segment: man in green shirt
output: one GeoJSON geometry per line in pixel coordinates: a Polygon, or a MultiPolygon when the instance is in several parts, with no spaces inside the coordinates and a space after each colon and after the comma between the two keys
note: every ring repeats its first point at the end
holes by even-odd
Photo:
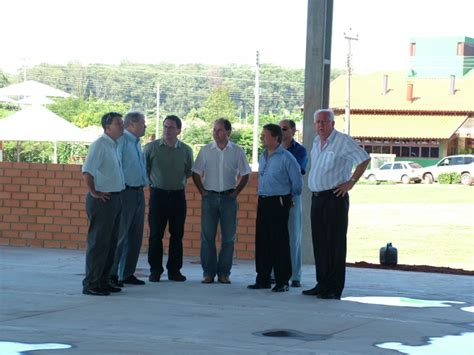
{"type": "Polygon", "coordinates": [[[148,218],[150,231],[148,257],[150,268],[149,282],[159,282],[164,269],[162,265],[163,253],[163,245],[162,241],[167,223],[170,236],[167,266],[168,279],[174,281],[185,281],[186,277],[180,273],[183,260],[183,244],[184,226],[186,214],[185,186],[188,178],[192,175],[193,155],[192,149],[177,138],[181,131],[182,124],[179,117],[170,114],[163,122],[163,137],[147,144],[144,148],[148,178],[151,185],[150,191],[149,212],[148,218]]]}

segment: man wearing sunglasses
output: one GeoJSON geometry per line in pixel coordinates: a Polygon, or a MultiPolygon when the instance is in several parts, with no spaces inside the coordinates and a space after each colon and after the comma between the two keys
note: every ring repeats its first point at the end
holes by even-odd
{"type": "Polygon", "coordinates": [[[121,213],[122,207],[121,194],[125,187],[125,182],[121,164],[117,149],[117,139],[123,135],[124,127],[121,113],[111,112],[102,117],[101,123],[105,133],[90,145],[87,157],[82,169],[83,175],[88,191],[86,198],[86,210],[89,221],[89,226],[87,238],[86,267],[86,275],[83,281],[83,294],[98,296],[105,296],[113,292],[120,292],[121,288],[110,285],[110,272],[113,264],[115,250],[118,238],[121,213]]]}
{"type": "MultiPolygon", "coordinates": [[[[302,229],[301,225],[302,221],[301,212],[302,206],[301,195],[293,195],[293,204],[290,210],[288,223],[290,247],[291,261],[292,268],[291,287],[301,287],[301,273],[302,267],[301,244],[302,229]]],[[[279,125],[282,130],[282,147],[286,148],[296,159],[300,167],[301,175],[306,174],[307,156],[307,151],[302,145],[295,141],[294,136],[296,132],[296,125],[294,121],[287,119],[280,121],[279,125]]]]}

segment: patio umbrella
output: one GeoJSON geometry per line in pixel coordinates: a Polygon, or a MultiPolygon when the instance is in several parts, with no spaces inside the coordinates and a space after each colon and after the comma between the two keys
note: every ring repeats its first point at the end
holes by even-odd
{"type": "Polygon", "coordinates": [[[26,97],[17,101],[18,104],[27,105],[45,105],[49,104],[54,103],[54,101],[44,96],[29,96],[31,97],[26,97]]]}

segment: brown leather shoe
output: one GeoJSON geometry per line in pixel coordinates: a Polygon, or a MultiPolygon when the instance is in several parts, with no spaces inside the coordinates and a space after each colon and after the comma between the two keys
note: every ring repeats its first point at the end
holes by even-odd
{"type": "Polygon", "coordinates": [[[201,282],[201,283],[206,284],[210,284],[214,282],[214,278],[210,276],[204,276],[204,277],[201,282]]]}
{"type": "Polygon", "coordinates": [[[218,277],[218,282],[224,284],[231,284],[231,282],[229,276],[225,275],[222,275],[218,277]]]}

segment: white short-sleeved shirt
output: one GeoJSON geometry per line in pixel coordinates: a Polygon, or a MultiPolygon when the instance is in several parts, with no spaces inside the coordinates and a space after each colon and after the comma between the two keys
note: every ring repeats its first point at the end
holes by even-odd
{"type": "Polygon", "coordinates": [[[222,151],[215,142],[210,143],[202,147],[193,165],[192,171],[202,176],[204,188],[207,190],[220,192],[235,188],[236,186],[238,177],[250,174],[251,170],[243,149],[239,146],[229,141],[222,151]]]}
{"type": "Polygon", "coordinates": [[[329,190],[334,188],[351,179],[353,165],[358,165],[370,158],[367,152],[360,147],[351,137],[334,129],[328,138],[326,144],[322,148],[320,137],[316,135],[311,152],[311,167],[308,179],[308,185],[310,190],[314,192],[329,190]]]}
{"type": "Polygon", "coordinates": [[[102,192],[118,192],[125,189],[125,182],[120,160],[117,149],[117,143],[107,135],[104,134],[90,145],[87,157],[82,169],[82,173],[88,173],[94,177],[95,190],[102,192]]]}

